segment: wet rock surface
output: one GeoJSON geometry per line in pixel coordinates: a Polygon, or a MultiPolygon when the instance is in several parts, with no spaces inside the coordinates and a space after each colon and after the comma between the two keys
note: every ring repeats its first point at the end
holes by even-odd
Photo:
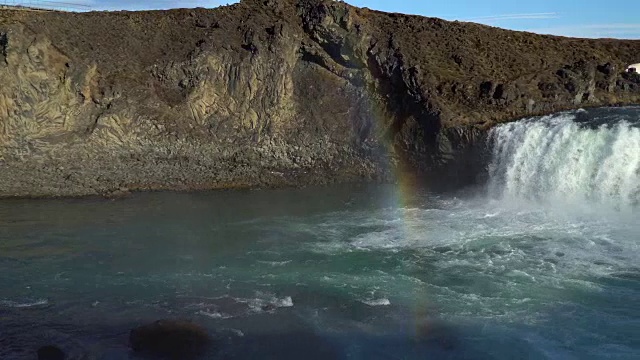
{"type": "Polygon", "coordinates": [[[573,108],[640,103],[640,76],[623,72],[627,64],[638,61],[640,41],[571,39],[504,30],[481,25],[360,9],[340,2],[316,0],[246,1],[214,9],[188,9],[167,11],[70,13],[0,10],[0,155],[0,196],[47,196],[102,195],[119,198],[130,191],[163,189],[182,190],[281,186],[366,181],[392,181],[398,173],[409,172],[431,184],[457,186],[477,181],[485,130],[496,123],[573,108]]]}

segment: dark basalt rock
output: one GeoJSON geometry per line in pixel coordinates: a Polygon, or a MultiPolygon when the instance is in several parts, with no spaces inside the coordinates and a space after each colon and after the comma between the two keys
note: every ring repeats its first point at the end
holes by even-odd
{"type": "Polygon", "coordinates": [[[121,188],[116,190],[110,191],[102,195],[107,199],[111,199],[113,200],[117,199],[121,199],[129,197],[131,194],[129,190],[125,188],[121,188]]]}
{"type": "Polygon", "coordinates": [[[616,70],[616,67],[610,63],[607,63],[603,65],[599,65],[597,68],[597,70],[605,75],[611,75],[615,74],[616,70]]]}
{"type": "Polygon", "coordinates": [[[457,132],[483,132],[502,122],[576,108],[640,103],[640,76],[623,72],[628,64],[638,61],[640,41],[604,39],[576,39],[505,30],[473,23],[451,22],[435,18],[378,12],[330,0],[244,0],[237,4],[211,9],[180,9],[164,11],[71,13],[0,10],[0,196],[123,195],[129,190],[186,190],[282,186],[394,180],[393,174],[410,172],[426,182],[464,185],[476,177],[464,168],[481,169],[484,164],[470,164],[483,156],[471,156],[477,136],[457,138],[457,132]]]}
{"type": "Polygon", "coordinates": [[[211,344],[211,339],[205,328],[191,322],[178,320],[160,320],[150,324],[133,329],[130,333],[129,341],[131,349],[136,353],[157,357],[169,359],[193,359],[203,354],[211,344]]]}

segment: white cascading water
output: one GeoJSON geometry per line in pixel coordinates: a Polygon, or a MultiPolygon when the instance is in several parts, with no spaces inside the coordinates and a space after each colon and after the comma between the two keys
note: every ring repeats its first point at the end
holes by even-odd
{"type": "Polygon", "coordinates": [[[490,195],[503,198],[535,200],[545,202],[556,202],[605,205],[618,209],[635,209],[640,201],[640,129],[627,119],[606,123],[599,126],[586,126],[575,121],[577,113],[565,113],[534,119],[528,119],[495,127],[491,132],[492,152],[492,159],[489,169],[490,178],[489,185],[490,195]]]}

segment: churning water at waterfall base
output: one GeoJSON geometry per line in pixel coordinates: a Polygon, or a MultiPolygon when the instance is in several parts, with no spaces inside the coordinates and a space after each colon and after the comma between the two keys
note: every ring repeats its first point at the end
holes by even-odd
{"type": "Polygon", "coordinates": [[[126,346],[129,329],[162,318],[188,318],[209,328],[219,344],[207,359],[425,359],[632,359],[640,357],[640,266],[638,206],[640,183],[640,108],[622,108],[573,112],[502,125],[493,130],[488,143],[493,158],[488,166],[489,180],[485,189],[444,195],[390,186],[353,186],[281,190],[138,194],[118,202],[92,199],[26,201],[7,200],[0,202],[0,359],[32,359],[38,346],[56,343],[73,358],[133,359],[126,346]]]}

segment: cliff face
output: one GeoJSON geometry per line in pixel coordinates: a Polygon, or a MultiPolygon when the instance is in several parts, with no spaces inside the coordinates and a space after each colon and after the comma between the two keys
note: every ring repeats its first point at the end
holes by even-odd
{"type": "Polygon", "coordinates": [[[306,184],[348,181],[390,180],[397,171],[413,172],[431,183],[462,184],[472,180],[482,162],[479,158],[484,131],[495,123],[577,107],[640,103],[640,77],[624,73],[624,65],[638,61],[640,41],[569,39],[508,31],[474,24],[358,9],[339,2],[315,0],[247,0],[235,5],[214,9],[74,14],[70,13],[0,10],[0,196],[38,196],[100,194],[120,189],[195,189],[306,184]]]}

